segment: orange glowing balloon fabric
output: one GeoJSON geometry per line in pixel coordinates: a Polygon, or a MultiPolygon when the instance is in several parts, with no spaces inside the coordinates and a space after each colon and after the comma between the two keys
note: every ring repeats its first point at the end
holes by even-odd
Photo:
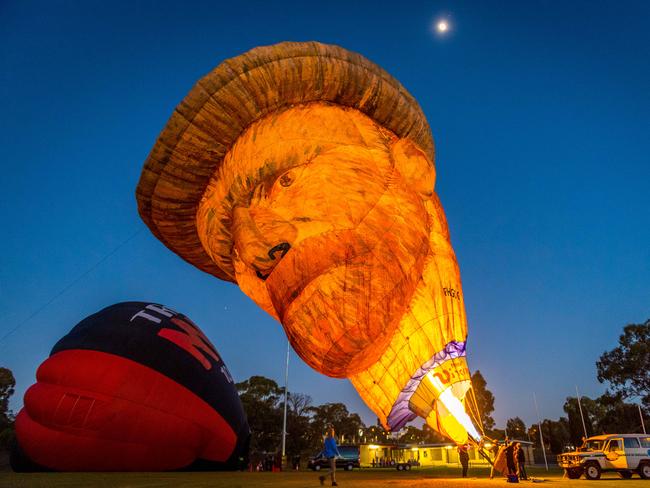
{"type": "Polygon", "coordinates": [[[223,279],[236,282],[245,293],[282,324],[295,351],[314,369],[329,376],[349,378],[363,399],[389,429],[396,430],[417,416],[460,444],[477,435],[462,409],[470,378],[465,358],[466,322],[460,277],[444,214],[434,188],[433,144],[427,122],[415,100],[388,74],[364,58],[341,48],[314,43],[285,43],[253,50],[226,62],[202,79],[177,109],[146,162],[137,193],[140,212],[152,231],[170,248],[191,263],[223,279]]]}

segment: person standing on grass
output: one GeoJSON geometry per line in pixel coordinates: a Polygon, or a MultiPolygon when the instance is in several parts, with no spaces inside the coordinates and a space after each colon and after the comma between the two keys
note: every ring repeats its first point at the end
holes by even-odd
{"type": "Polygon", "coordinates": [[[520,443],[516,443],[515,454],[516,452],[516,459],[518,467],[518,474],[520,479],[527,480],[527,475],[525,467],[525,454],[523,449],[520,443]]]}
{"type": "Polygon", "coordinates": [[[468,466],[469,464],[469,460],[468,445],[459,445],[458,450],[459,460],[462,467],[462,477],[465,478],[467,477],[468,466]]]}
{"type": "Polygon", "coordinates": [[[335,438],[335,431],[333,426],[329,426],[328,434],[324,441],[324,448],[323,453],[329,463],[329,472],[324,475],[319,476],[320,485],[323,485],[328,473],[331,477],[332,486],[338,486],[335,475],[336,469],[336,460],[340,455],[335,438]]]}
{"type": "Polygon", "coordinates": [[[515,454],[515,446],[514,442],[510,442],[507,446],[505,452],[507,469],[508,475],[517,475],[517,470],[515,454]]]}

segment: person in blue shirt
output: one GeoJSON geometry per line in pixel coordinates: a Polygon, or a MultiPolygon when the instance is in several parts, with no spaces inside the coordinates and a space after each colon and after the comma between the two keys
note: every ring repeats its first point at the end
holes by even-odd
{"type": "Polygon", "coordinates": [[[324,441],[324,448],[323,453],[329,462],[329,472],[324,475],[319,476],[320,485],[323,485],[328,473],[331,476],[332,486],[338,486],[335,475],[336,469],[336,458],[340,456],[335,438],[335,431],[333,426],[329,426],[328,433],[324,441]]]}

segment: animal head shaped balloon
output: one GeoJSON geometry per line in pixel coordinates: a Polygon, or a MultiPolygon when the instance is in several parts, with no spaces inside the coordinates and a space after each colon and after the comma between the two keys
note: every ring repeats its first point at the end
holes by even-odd
{"type": "Polygon", "coordinates": [[[285,43],[255,49],[223,63],[197,83],[172,116],[146,162],[137,191],[140,214],[158,238],[187,261],[220,278],[236,282],[247,295],[282,324],[295,351],[314,369],[332,377],[347,377],[388,429],[396,430],[419,415],[433,427],[461,444],[478,436],[461,406],[470,383],[465,358],[466,321],[459,273],[442,208],[434,190],[435,178],[433,143],[427,121],[417,103],[395,79],[363,57],[340,47],[312,43],[285,43]]]}

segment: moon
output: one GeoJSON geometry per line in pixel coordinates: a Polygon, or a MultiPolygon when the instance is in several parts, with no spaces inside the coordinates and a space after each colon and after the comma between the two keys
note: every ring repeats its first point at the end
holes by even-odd
{"type": "Polygon", "coordinates": [[[446,33],[449,29],[449,25],[447,21],[445,20],[439,20],[436,24],[436,29],[438,33],[442,34],[446,33]]]}

